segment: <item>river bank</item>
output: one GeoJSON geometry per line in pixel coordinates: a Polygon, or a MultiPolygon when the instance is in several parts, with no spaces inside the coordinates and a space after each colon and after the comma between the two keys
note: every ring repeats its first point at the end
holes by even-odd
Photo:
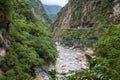
{"type": "Polygon", "coordinates": [[[57,45],[57,48],[59,56],[58,56],[55,67],[54,67],[56,71],[56,80],[66,80],[65,77],[72,75],[77,72],[81,70],[89,69],[89,65],[86,60],[85,54],[93,55],[93,50],[89,48],[85,50],[81,49],[83,50],[79,49],[73,49],[69,47],[66,47],[61,45],[57,45]]]}

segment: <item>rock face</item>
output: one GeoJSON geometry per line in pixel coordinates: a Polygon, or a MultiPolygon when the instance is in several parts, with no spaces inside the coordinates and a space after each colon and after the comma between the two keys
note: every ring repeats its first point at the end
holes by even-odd
{"type": "Polygon", "coordinates": [[[75,56],[77,60],[82,61],[86,59],[85,56],[85,54],[80,53],[76,53],[76,55],[75,56]]]}
{"type": "Polygon", "coordinates": [[[36,77],[37,78],[33,80],[44,80],[42,76],[40,75],[39,75],[36,77]]]}
{"type": "Polygon", "coordinates": [[[35,72],[37,76],[35,80],[50,80],[51,78],[49,74],[48,73],[48,66],[44,66],[40,68],[35,68],[35,72]]]}
{"type": "Polygon", "coordinates": [[[90,48],[88,48],[85,52],[85,54],[92,56],[94,56],[94,51],[90,48]]]}
{"type": "Polygon", "coordinates": [[[10,21],[6,18],[4,12],[3,14],[2,10],[0,10],[0,47],[6,47],[4,48],[9,47],[10,44],[9,39],[9,34],[8,36],[9,31],[9,27],[10,21]]]}
{"type": "Polygon", "coordinates": [[[114,4],[113,11],[114,9],[113,15],[115,16],[119,16],[120,14],[120,5],[119,0],[114,0],[114,4]]]}
{"type": "Polygon", "coordinates": [[[69,24],[71,17],[72,9],[72,5],[71,7],[69,2],[61,11],[62,12],[58,13],[58,19],[59,17],[58,22],[57,20],[55,26],[61,27],[65,27],[69,28],[70,24],[69,24]]]}
{"type": "Polygon", "coordinates": [[[120,21],[120,1],[118,0],[114,0],[114,1],[113,14],[109,17],[112,17],[114,20],[115,21],[120,21]],[[115,18],[113,18],[113,17],[114,17],[115,18]]]}
{"type": "Polygon", "coordinates": [[[58,15],[58,18],[57,19],[53,25],[53,29],[56,33],[55,34],[59,32],[60,29],[67,29],[71,28],[82,29],[80,28],[84,29],[88,28],[93,27],[97,28],[99,24],[99,23],[101,20],[105,22],[106,21],[108,21],[109,24],[114,23],[119,23],[120,21],[120,1],[118,0],[93,0],[95,1],[91,0],[70,0],[68,4],[64,7],[58,15]]]}
{"type": "Polygon", "coordinates": [[[3,10],[1,8],[3,7],[0,7],[0,60],[2,60],[6,53],[6,47],[7,49],[10,45],[10,41],[9,32],[9,28],[10,20],[5,14],[3,10]]]}

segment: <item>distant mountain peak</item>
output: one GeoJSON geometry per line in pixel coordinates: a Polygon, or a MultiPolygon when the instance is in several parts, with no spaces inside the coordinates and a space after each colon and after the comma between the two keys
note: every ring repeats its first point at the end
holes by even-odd
{"type": "Polygon", "coordinates": [[[61,9],[62,7],[58,5],[48,5],[44,4],[44,8],[46,11],[46,12],[51,19],[54,20],[57,15],[57,14],[61,9]]]}

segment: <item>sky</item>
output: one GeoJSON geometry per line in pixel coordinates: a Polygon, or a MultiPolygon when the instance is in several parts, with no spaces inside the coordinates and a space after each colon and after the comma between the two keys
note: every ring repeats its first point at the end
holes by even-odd
{"type": "Polygon", "coordinates": [[[62,6],[66,6],[64,5],[68,3],[68,0],[41,0],[43,4],[52,5],[58,5],[64,7],[62,6]]]}

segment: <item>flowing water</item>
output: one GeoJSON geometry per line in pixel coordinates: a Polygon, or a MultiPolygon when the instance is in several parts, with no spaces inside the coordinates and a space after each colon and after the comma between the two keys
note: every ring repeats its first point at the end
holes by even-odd
{"type": "MultiPolygon", "coordinates": [[[[51,68],[48,70],[52,70],[55,69],[56,71],[56,80],[67,80],[66,77],[74,74],[79,71],[84,70],[82,69],[87,69],[89,68],[86,61],[85,54],[86,53],[93,53],[93,50],[88,49],[87,51],[87,49],[83,51],[84,50],[76,49],[72,49],[65,47],[64,47],[60,45],[58,45],[57,48],[59,55],[57,59],[56,64],[53,68],[53,66],[48,67],[51,68]]],[[[47,78],[51,78],[50,77],[47,73],[46,69],[48,68],[43,66],[44,67],[36,70],[38,74],[39,72],[40,74],[43,78],[43,80],[50,80],[47,78]]]]}
{"type": "Polygon", "coordinates": [[[72,75],[73,74],[78,71],[82,70],[83,67],[84,69],[88,67],[85,66],[86,60],[85,58],[80,61],[77,59],[76,60],[76,55],[79,53],[84,53],[80,50],[74,49],[66,48],[60,45],[56,47],[58,48],[57,49],[59,53],[59,58],[58,56],[57,61],[55,67],[57,74],[56,75],[57,79],[55,80],[66,80],[65,77],[66,76],[72,75]]]}

